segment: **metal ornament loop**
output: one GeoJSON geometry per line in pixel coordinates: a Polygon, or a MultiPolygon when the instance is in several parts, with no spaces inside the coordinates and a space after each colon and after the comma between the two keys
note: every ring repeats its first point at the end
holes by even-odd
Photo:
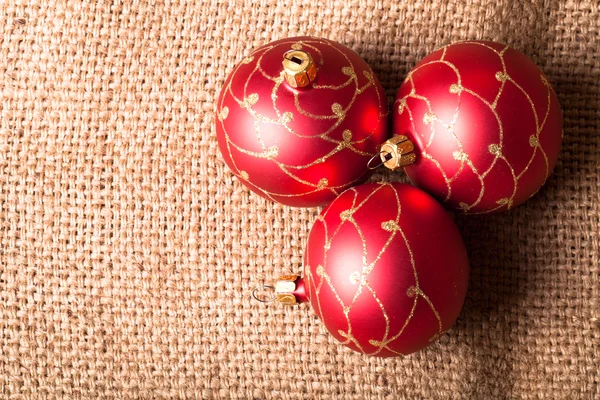
{"type": "Polygon", "coordinates": [[[259,302],[264,303],[269,303],[275,301],[277,297],[275,293],[275,287],[271,285],[262,285],[253,289],[251,294],[254,299],[259,302]],[[265,289],[269,289],[273,291],[273,296],[270,298],[266,299],[262,298],[262,299],[258,297],[256,293],[260,290],[264,290],[265,289]]]}
{"type": "Polygon", "coordinates": [[[383,151],[380,152],[376,154],[368,161],[367,166],[369,170],[374,170],[381,166],[386,162],[390,160],[393,156],[391,153],[383,151]],[[385,161],[381,161],[377,164],[374,166],[372,166],[373,161],[376,159],[382,160],[382,156],[385,161]]]}

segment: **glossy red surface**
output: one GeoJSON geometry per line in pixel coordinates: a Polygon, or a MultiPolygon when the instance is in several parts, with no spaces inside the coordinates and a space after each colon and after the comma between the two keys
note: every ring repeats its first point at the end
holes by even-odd
{"type": "Polygon", "coordinates": [[[467,255],[460,233],[443,207],[426,193],[412,186],[398,183],[363,184],[347,190],[325,208],[311,230],[304,259],[305,269],[304,284],[313,308],[331,334],[343,344],[359,352],[384,357],[412,353],[427,346],[451,326],[459,314],[467,291],[469,269],[467,255]]]}
{"type": "Polygon", "coordinates": [[[216,133],[220,149],[226,164],[246,186],[263,197],[291,206],[307,207],[325,205],[345,189],[365,180],[371,175],[366,166],[369,159],[387,138],[387,106],[384,91],[369,66],[355,52],[340,44],[329,40],[307,37],[298,37],[276,41],[259,48],[236,66],[226,81],[217,103],[216,133]],[[294,48],[310,53],[318,69],[316,80],[307,87],[294,89],[283,78],[282,54],[294,48]]]}
{"type": "Polygon", "coordinates": [[[555,93],[542,72],[528,57],[514,49],[494,42],[474,41],[452,44],[432,53],[414,67],[399,90],[394,106],[393,121],[393,133],[407,135],[416,145],[417,162],[404,168],[411,181],[453,209],[471,213],[481,213],[505,210],[522,203],[538,191],[550,174],[557,160],[562,138],[562,119],[560,106],[555,93]]]}

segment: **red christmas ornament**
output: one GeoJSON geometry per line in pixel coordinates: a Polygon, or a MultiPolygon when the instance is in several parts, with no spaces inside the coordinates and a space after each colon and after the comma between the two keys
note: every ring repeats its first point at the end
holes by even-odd
{"type": "Polygon", "coordinates": [[[399,183],[372,183],[349,189],[336,198],[319,216],[310,233],[305,254],[305,273],[303,279],[296,280],[295,276],[285,277],[276,284],[277,296],[282,303],[289,304],[310,300],[313,308],[331,334],[351,349],[370,355],[385,357],[408,354],[424,348],[451,326],[459,314],[466,294],[469,269],[467,255],[460,233],[442,206],[426,193],[412,186],[399,183]]]}
{"type": "Polygon", "coordinates": [[[217,104],[216,132],[220,150],[228,166],[245,185],[263,197],[291,206],[307,207],[325,205],[345,189],[366,180],[371,175],[366,165],[369,159],[387,138],[386,124],[387,106],[383,89],[370,67],[355,52],[340,44],[329,40],[309,37],[296,37],[273,42],[257,49],[237,65],[225,82],[217,104]]]}
{"type": "MultiPolygon", "coordinates": [[[[528,57],[516,50],[498,43],[482,41],[469,41],[449,45],[428,55],[410,72],[399,90],[394,107],[393,132],[405,136],[414,143],[416,162],[404,168],[412,182],[452,208],[471,213],[481,213],[506,210],[523,202],[535,194],[545,182],[557,161],[562,135],[562,119],[560,106],[554,91],[543,73],[528,57]]],[[[387,162],[393,166],[402,165],[392,160],[387,162]]]]}

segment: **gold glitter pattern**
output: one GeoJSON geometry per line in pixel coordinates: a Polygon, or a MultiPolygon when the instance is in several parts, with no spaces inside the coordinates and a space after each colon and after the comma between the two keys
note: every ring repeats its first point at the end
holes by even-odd
{"type": "Polygon", "coordinates": [[[224,94],[220,98],[220,103],[217,108],[217,117],[226,140],[226,151],[233,165],[233,171],[236,176],[243,177],[232,153],[232,149],[250,156],[271,161],[287,176],[309,188],[306,192],[292,194],[276,193],[258,187],[246,179],[246,183],[275,202],[274,196],[283,197],[296,197],[323,191],[329,191],[335,195],[341,190],[363,179],[368,170],[353,180],[342,185],[331,186],[326,178],[321,178],[316,181],[310,181],[300,178],[295,171],[302,170],[324,162],[335,154],[346,149],[368,159],[375,153],[359,150],[354,146],[367,141],[387,118],[387,109],[382,102],[383,96],[369,71],[362,71],[368,81],[360,87],[356,72],[356,67],[346,54],[327,41],[319,39],[309,39],[302,42],[293,41],[281,42],[276,45],[268,45],[258,49],[236,66],[222,90],[224,94]],[[313,84],[313,90],[323,89],[338,90],[354,84],[355,88],[353,96],[345,107],[336,102],[331,105],[331,114],[317,115],[302,109],[297,90],[293,93],[296,112],[301,115],[316,120],[331,120],[332,124],[328,129],[322,132],[302,134],[293,129],[289,124],[294,118],[294,113],[288,111],[281,114],[276,104],[280,87],[284,81],[283,70],[279,76],[271,76],[262,68],[261,63],[264,54],[275,47],[288,45],[292,49],[314,50],[313,57],[318,65],[323,65],[324,60],[321,52],[315,44],[327,46],[341,55],[347,64],[340,67],[343,74],[349,79],[340,85],[321,85],[313,84]],[[302,138],[311,138],[315,140],[322,140],[337,145],[331,151],[309,162],[299,165],[290,165],[278,160],[279,150],[276,146],[266,147],[262,138],[260,123],[279,125],[289,134],[302,138]],[[342,140],[335,139],[330,136],[344,121],[348,112],[354,104],[358,96],[371,86],[375,89],[380,112],[373,130],[360,140],[352,141],[352,133],[349,129],[344,131],[342,140]],[[258,144],[262,147],[262,151],[252,151],[235,143],[227,132],[224,122],[231,110],[223,104],[227,95],[254,118],[254,130],[258,144]],[[260,98],[257,93],[247,93],[250,80],[258,73],[273,83],[271,98],[273,109],[277,118],[267,117],[254,108],[260,98]],[[242,66],[250,63],[255,60],[255,65],[243,84],[243,98],[236,97],[232,89],[232,84],[242,66]]]}
{"type": "Polygon", "coordinates": [[[477,199],[469,204],[463,202],[459,203],[458,209],[464,212],[469,212],[480,203],[485,193],[485,186],[484,179],[496,165],[505,164],[510,171],[513,181],[513,190],[510,197],[497,200],[498,207],[483,212],[493,212],[503,207],[507,209],[511,209],[518,187],[520,178],[528,171],[537,153],[541,152],[545,162],[545,178],[550,174],[548,157],[540,142],[540,134],[543,130],[550,112],[552,88],[545,77],[540,72],[540,78],[547,90],[547,105],[544,117],[540,122],[532,97],[508,74],[504,58],[504,54],[509,47],[507,46],[500,51],[484,43],[478,42],[466,41],[466,43],[482,46],[494,52],[500,59],[502,66],[502,70],[495,73],[495,79],[502,83],[494,101],[490,102],[471,89],[464,87],[460,72],[456,66],[445,59],[448,46],[443,47],[440,59],[431,61],[423,64],[410,71],[406,78],[404,83],[412,83],[412,88],[409,94],[397,100],[395,105],[399,114],[407,113],[413,132],[418,133],[413,118],[413,113],[406,100],[412,98],[422,100],[426,103],[427,111],[423,116],[423,124],[430,126],[431,131],[428,142],[422,150],[422,157],[432,162],[440,172],[446,185],[446,196],[444,201],[450,200],[452,195],[452,184],[466,167],[475,174],[481,185],[477,199]],[[517,174],[502,152],[503,145],[504,127],[496,108],[498,102],[507,84],[511,84],[524,95],[529,104],[535,120],[535,132],[529,137],[529,144],[534,150],[524,169],[517,174]],[[461,96],[465,93],[475,97],[488,107],[496,119],[499,130],[499,142],[489,144],[488,149],[495,157],[489,168],[484,171],[478,170],[472,161],[471,156],[465,150],[455,130],[460,108],[461,96]],[[433,108],[429,99],[417,93],[414,85],[413,76],[415,72],[424,67],[433,64],[443,64],[449,67],[456,73],[457,83],[450,85],[449,91],[458,95],[457,105],[451,123],[446,123],[433,112],[433,108]],[[427,150],[431,145],[436,133],[434,121],[443,126],[450,135],[458,147],[459,151],[453,151],[453,158],[460,162],[459,170],[452,176],[448,176],[439,162],[427,150]]]}
{"type": "MultiPolygon", "coordinates": [[[[338,335],[343,339],[342,344],[352,344],[361,352],[371,355],[377,355],[384,350],[397,355],[404,355],[390,347],[396,339],[400,338],[413,318],[419,301],[424,301],[430,309],[438,324],[437,337],[443,333],[442,320],[436,308],[430,299],[421,289],[414,255],[409,241],[400,225],[400,218],[402,210],[399,194],[393,185],[382,181],[370,194],[356,205],[358,193],[355,188],[350,188],[347,193],[353,192],[353,200],[351,206],[340,213],[341,222],[332,233],[328,233],[326,221],[330,208],[315,222],[320,224],[324,227],[325,245],[323,264],[327,265],[327,253],[330,248],[332,241],[345,223],[353,226],[361,239],[362,245],[362,270],[354,272],[349,277],[351,283],[358,286],[349,304],[344,303],[324,266],[319,264],[315,271],[319,279],[313,279],[310,265],[305,265],[305,279],[307,283],[307,289],[320,316],[324,316],[319,296],[325,284],[341,307],[348,326],[347,330],[337,330],[338,335]],[[412,304],[408,315],[397,331],[391,332],[391,321],[387,310],[368,280],[369,274],[374,271],[380,259],[390,246],[397,246],[397,240],[403,243],[408,251],[414,284],[410,286],[406,293],[407,297],[412,298],[412,304]],[[360,227],[353,218],[354,214],[364,206],[379,190],[393,190],[396,202],[396,217],[381,224],[382,231],[389,232],[389,236],[373,261],[368,263],[366,239],[360,227]],[[378,305],[385,323],[385,331],[382,337],[372,338],[367,342],[376,349],[368,352],[354,336],[350,314],[359,296],[364,292],[369,293],[378,305]]],[[[306,252],[310,255],[310,250],[307,246],[306,252]]]]}
{"type": "Polygon", "coordinates": [[[222,121],[226,119],[229,114],[229,108],[226,106],[224,106],[221,110],[221,111],[218,115],[219,120],[222,121]]]}

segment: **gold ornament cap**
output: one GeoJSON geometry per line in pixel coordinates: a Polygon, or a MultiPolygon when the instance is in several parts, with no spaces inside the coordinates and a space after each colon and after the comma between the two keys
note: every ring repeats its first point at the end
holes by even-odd
{"type": "Polygon", "coordinates": [[[286,305],[293,305],[297,304],[297,300],[294,294],[297,287],[296,282],[300,276],[297,275],[285,275],[279,277],[275,284],[275,292],[277,301],[281,304],[286,305]]]}
{"type": "Polygon", "coordinates": [[[379,153],[377,154],[369,161],[368,166],[371,170],[383,165],[390,170],[394,171],[400,168],[415,162],[416,158],[414,151],[414,144],[404,135],[396,135],[389,139],[382,145],[379,153]],[[375,166],[370,166],[375,159],[379,158],[381,162],[375,166]]]}
{"type": "Polygon", "coordinates": [[[294,305],[309,301],[305,282],[299,275],[292,274],[279,277],[274,285],[264,285],[256,287],[252,292],[252,297],[256,300],[263,303],[268,303],[277,300],[278,303],[285,305],[294,305]],[[265,298],[259,295],[259,292],[265,292],[263,291],[275,292],[272,296],[265,298]]]}
{"type": "Polygon", "coordinates": [[[317,68],[313,61],[312,56],[307,52],[300,50],[290,50],[284,54],[282,63],[283,65],[286,82],[291,86],[295,88],[300,88],[308,86],[312,82],[314,81],[317,75],[317,68]]]}

